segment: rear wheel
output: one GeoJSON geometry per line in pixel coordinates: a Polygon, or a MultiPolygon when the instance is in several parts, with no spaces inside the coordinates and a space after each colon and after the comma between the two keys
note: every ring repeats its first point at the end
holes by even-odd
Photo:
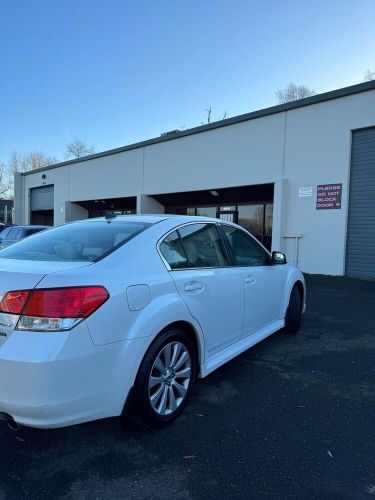
{"type": "Polygon", "coordinates": [[[144,358],[140,367],[135,386],[135,394],[138,414],[150,424],[159,425],[167,424],[177,418],[187,404],[190,394],[195,375],[196,363],[194,348],[189,338],[181,329],[171,329],[162,333],[151,346],[144,358]]]}
{"type": "Polygon", "coordinates": [[[285,326],[284,331],[287,333],[297,333],[300,329],[302,313],[302,302],[300,292],[295,284],[292,290],[289,303],[285,319],[285,326]]]}

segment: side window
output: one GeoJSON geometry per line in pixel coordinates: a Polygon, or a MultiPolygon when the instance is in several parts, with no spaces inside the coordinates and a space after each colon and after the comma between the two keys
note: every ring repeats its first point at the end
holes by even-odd
{"type": "Polygon", "coordinates": [[[249,236],[243,231],[231,226],[222,225],[222,228],[232,249],[237,266],[264,266],[270,264],[270,258],[266,251],[259,245],[257,241],[249,236]]]}
{"type": "Polygon", "coordinates": [[[220,238],[217,228],[214,224],[191,224],[180,228],[179,232],[187,259],[189,268],[206,267],[220,267],[228,265],[227,259],[224,255],[220,238]]]}
{"type": "Polygon", "coordinates": [[[162,254],[164,258],[168,263],[171,269],[179,269],[188,267],[186,257],[177,231],[174,231],[167,236],[162,242],[159,247],[162,254]]]}

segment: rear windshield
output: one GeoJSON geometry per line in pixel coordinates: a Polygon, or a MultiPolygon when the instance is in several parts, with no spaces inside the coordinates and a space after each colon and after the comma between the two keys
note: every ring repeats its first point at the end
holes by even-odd
{"type": "Polygon", "coordinates": [[[93,221],[68,224],[37,233],[7,248],[0,251],[0,258],[24,260],[49,261],[88,261],[94,262],[104,257],[125,243],[151,225],[147,223],[133,222],[119,222],[93,221]]]}

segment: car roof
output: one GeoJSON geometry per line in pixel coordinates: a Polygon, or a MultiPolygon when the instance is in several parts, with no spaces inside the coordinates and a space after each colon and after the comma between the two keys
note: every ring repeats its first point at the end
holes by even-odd
{"type": "Polygon", "coordinates": [[[116,215],[114,216],[110,215],[106,217],[99,217],[87,219],[83,219],[78,221],[74,221],[70,223],[86,223],[102,221],[121,222],[138,222],[151,223],[151,224],[159,222],[173,216],[167,216],[159,214],[146,214],[144,215],[116,215]]]}
{"type": "Polygon", "coordinates": [[[142,223],[155,224],[162,221],[173,221],[177,225],[189,222],[205,221],[218,222],[219,219],[210,217],[200,216],[196,216],[173,214],[141,214],[139,215],[121,215],[105,217],[101,217],[81,220],[75,222],[84,223],[98,221],[111,221],[111,223],[120,222],[138,222],[142,223]]]}

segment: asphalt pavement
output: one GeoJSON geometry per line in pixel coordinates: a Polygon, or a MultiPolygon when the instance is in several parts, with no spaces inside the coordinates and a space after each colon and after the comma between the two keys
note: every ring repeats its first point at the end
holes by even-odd
{"type": "Polygon", "coordinates": [[[275,334],[195,385],[191,401],[183,414],[175,423],[161,430],[151,430],[129,422],[124,424],[118,419],[109,419],[57,430],[41,430],[24,428],[15,433],[0,421],[0,499],[117,499],[224,499],[229,498],[252,499],[375,499],[375,283],[342,278],[308,277],[308,301],[301,331],[296,335],[275,334]]]}

